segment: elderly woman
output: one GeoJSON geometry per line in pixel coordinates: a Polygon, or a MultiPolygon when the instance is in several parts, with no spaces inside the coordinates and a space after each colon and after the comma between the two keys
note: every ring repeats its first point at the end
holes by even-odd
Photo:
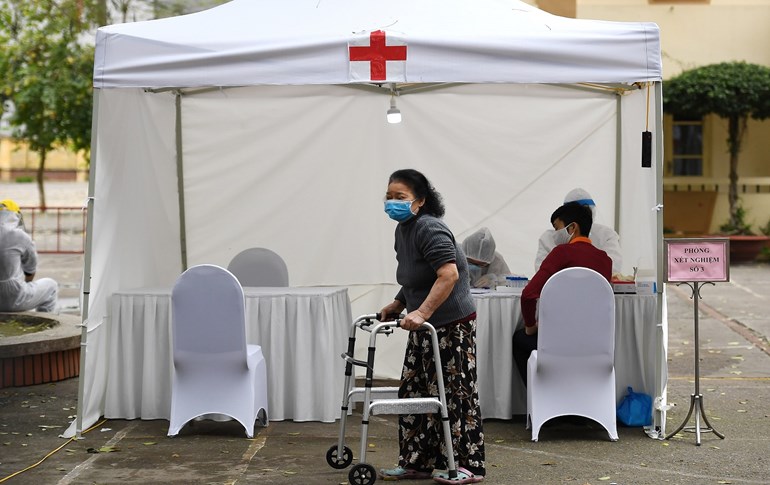
{"type": "Polygon", "coordinates": [[[478,288],[492,288],[498,284],[503,284],[506,275],[510,274],[510,269],[501,254],[496,251],[496,244],[490,229],[483,227],[466,238],[462,243],[462,248],[468,260],[471,286],[478,288]]]}
{"type": "Polygon", "coordinates": [[[382,478],[388,480],[431,478],[440,483],[474,483],[482,481],[485,474],[484,440],[476,384],[475,340],[476,336],[476,314],[470,291],[467,260],[462,250],[443,220],[444,210],[440,195],[421,172],[409,169],[395,171],[390,177],[385,198],[385,212],[398,223],[395,232],[395,248],[398,264],[396,278],[401,287],[394,301],[381,310],[383,320],[394,317],[406,308],[407,313],[401,324],[402,328],[410,330],[399,391],[399,398],[423,397],[430,396],[437,385],[430,334],[416,330],[427,320],[436,328],[441,348],[440,352],[453,446],[453,451],[445,450],[440,417],[429,414],[399,416],[400,455],[397,468],[380,470],[382,478]],[[447,470],[447,452],[453,452],[458,474],[457,479],[449,480],[447,470]]]}

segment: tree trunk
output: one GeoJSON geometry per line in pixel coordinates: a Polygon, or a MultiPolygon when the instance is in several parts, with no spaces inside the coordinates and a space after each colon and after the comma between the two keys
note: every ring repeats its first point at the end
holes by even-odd
{"type": "Polygon", "coordinates": [[[738,190],[737,186],[738,176],[737,171],[738,159],[741,148],[742,139],[746,124],[746,119],[735,116],[729,117],[728,144],[730,158],[729,173],[729,185],[728,200],[729,204],[730,224],[732,227],[737,229],[739,225],[738,208],[738,190]]]}
{"type": "Polygon", "coordinates": [[[40,157],[40,162],[39,166],[37,170],[37,187],[38,185],[40,204],[41,212],[46,212],[46,206],[44,184],[44,175],[45,165],[47,154],[47,150],[43,149],[39,151],[40,157]]]}
{"type": "Polygon", "coordinates": [[[97,0],[96,5],[96,21],[99,26],[103,26],[107,25],[108,21],[108,11],[107,4],[106,0],[97,0]]]}

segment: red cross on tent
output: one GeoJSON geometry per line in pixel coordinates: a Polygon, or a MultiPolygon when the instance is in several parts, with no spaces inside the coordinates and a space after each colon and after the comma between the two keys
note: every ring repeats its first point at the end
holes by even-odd
{"type": "Polygon", "coordinates": [[[391,35],[386,38],[386,33],[381,30],[371,32],[367,37],[360,37],[349,41],[350,73],[351,79],[355,81],[405,81],[405,65],[407,57],[407,47],[404,42],[396,39],[391,35]]]}

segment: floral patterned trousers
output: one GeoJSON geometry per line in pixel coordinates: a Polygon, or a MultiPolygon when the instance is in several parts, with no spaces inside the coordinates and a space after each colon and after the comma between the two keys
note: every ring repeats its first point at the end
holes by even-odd
{"type": "MultiPolygon", "coordinates": [[[[476,321],[452,324],[437,329],[448,412],[456,467],[463,467],[477,475],[485,475],[485,462],[484,439],[476,381],[476,321]]],[[[427,414],[403,415],[399,417],[399,438],[400,446],[399,467],[421,470],[447,469],[447,453],[440,414],[427,414]]],[[[409,336],[405,357],[399,394],[399,398],[439,396],[430,331],[412,331],[409,336]]]]}

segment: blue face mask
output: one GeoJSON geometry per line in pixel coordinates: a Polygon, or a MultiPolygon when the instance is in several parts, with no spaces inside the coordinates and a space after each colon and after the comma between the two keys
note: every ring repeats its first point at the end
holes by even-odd
{"type": "Polygon", "coordinates": [[[388,215],[392,219],[399,222],[404,222],[412,218],[415,214],[411,212],[411,206],[413,201],[403,200],[386,200],[384,204],[384,210],[388,215]]]}

